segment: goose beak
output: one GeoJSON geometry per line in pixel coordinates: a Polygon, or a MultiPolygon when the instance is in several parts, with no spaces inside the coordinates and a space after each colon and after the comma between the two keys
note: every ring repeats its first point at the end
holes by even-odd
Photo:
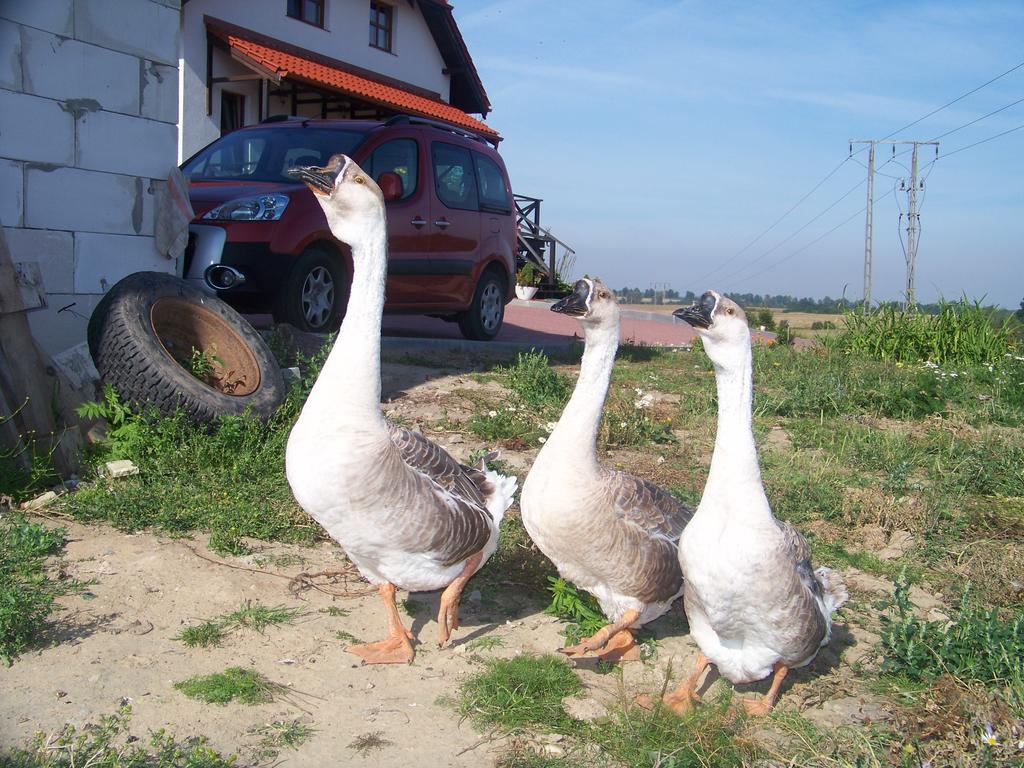
{"type": "Polygon", "coordinates": [[[592,288],[590,284],[586,281],[581,279],[575,284],[573,293],[572,293],[551,306],[551,311],[574,317],[584,317],[589,311],[589,301],[592,288]]]}
{"type": "Polygon", "coordinates": [[[333,156],[326,167],[309,166],[297,167],[286,170],[287,174],[307,184],[314,194],[325,196],[330,195],[333,190],[338,176],[343,173],[350,160],[343,155],[333,156]]]}
{"type": "Polygon", "coordinates": [[[699,329],[708,329],[712,323],[712,316],[717,303],[716,297],[710,291],[703,294],[698,302],[690,306],[678,309],[673,312],[673,316],[678,318],[699,329]]]}

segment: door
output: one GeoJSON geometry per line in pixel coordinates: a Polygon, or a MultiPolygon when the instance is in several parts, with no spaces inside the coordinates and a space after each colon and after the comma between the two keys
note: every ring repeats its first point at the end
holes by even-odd
{"type": "Polygon", "coordinates": [[[430,205],[429,179],[422,179],[421,159],[418,142],[413,138],[397,138],[385,142],[375,148],[361,166],[377,182],[385,172],[396,173],[402,179],[402,193],[400,198],[387,202],[389,260],[385,302],[391,307],[421,301],[423,293],[422,277],[431,272],[429,227],[430,205]]]}
{"type": "Polygon", "coordinates": [[[445,142],[435,141],[431,143],[431,163],[434,196],[431,204],[430,237],[436,289],[446,300],[467,307],[475,287],[472,281],[472,274],[480,257],[480,223],[479,202],[476,175],[471,153],[466,148],[445,142]]]}

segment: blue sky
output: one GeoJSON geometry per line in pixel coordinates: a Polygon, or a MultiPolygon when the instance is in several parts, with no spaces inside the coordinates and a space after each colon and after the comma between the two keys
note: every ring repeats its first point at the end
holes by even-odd
{"type": "MultiPolygon", "coordinates": [[[[862,289],[865,185],[840,198],[866,177],[866,150],[843,164],[850,139],[881,138],[1024,61],[1024,2],[699,2],[576,0],[456,0],[454,11],[494,107],[487,120],[506,137],[501,146],[516,192],[543,198],[543,222],[578,251],[573,278],[589,272],[617,287],[665,281],[678,290],[716,288],[727,291],[861,297],[862,289]],[[746,247],[838,165],[836,173],[773,229],[746,247]]],[[[941,139],[940,160],[929,169],[921,207],[921,238],[917,264],[917,299],[976,297],[1016,309],[1024,293],[1024,129],[948,157],[942,155],[1024,123],[1024,102],[941,139]]],[[[879,147],[875,187],[874,298],[901,299],[907,272],[898,232],[899,205],[906,210],[906,194],[894,195],[895,177],[909,177],[910,154],[882,166],[892,150],[879,147]]],[[[1023,67],[892,138],[928,140],[1024,97],[1023,67]]],[[[921,165],[935,158],[933,149],[921,148],[921,165]]]]}

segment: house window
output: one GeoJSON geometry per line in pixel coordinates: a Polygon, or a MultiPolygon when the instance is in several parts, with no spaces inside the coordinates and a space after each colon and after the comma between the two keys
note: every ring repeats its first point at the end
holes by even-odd
{"type": "Polygon", "coordinates": [[[245,96],[227,91],[221,91],[220,131],[222,136],[244,126],[245,96]]]}
{"type": "Polygon", "coordinates": [[[392,52],[393,8],[389,5],[371,0],[370,5],[370,15],[369,42],[370,46],[389,52],[392,52]]]}
{"type": "Polygon", "coordinates": [[[324,28],[324,0],[287,0],[287,15],[291,17],[305,22],[321,28],[324,28]]]}

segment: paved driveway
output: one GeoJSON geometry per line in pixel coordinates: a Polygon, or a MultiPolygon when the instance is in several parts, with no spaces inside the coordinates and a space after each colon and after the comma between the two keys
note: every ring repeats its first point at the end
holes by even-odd
{"type": "MultiPolygon", "coordinates": [[[[547,345],[572,342],[574,338],[582,339],[582,330],[577,320],[550,311],[549,302],[515,300],[507,306],[503,327],[495,340],[509,343],[547,345]]],[[[657,317],[652,314],[624,310],[621,324],[621,339],[623,343],[652,346],[688,346],[694,340],[694,332],[689,326],[668,316],[657,317]]],[[[421,316],[405,315],[386,315],[383,320],[383,336],[442,339],[463,339],[456,323],[421,316]]]]}

